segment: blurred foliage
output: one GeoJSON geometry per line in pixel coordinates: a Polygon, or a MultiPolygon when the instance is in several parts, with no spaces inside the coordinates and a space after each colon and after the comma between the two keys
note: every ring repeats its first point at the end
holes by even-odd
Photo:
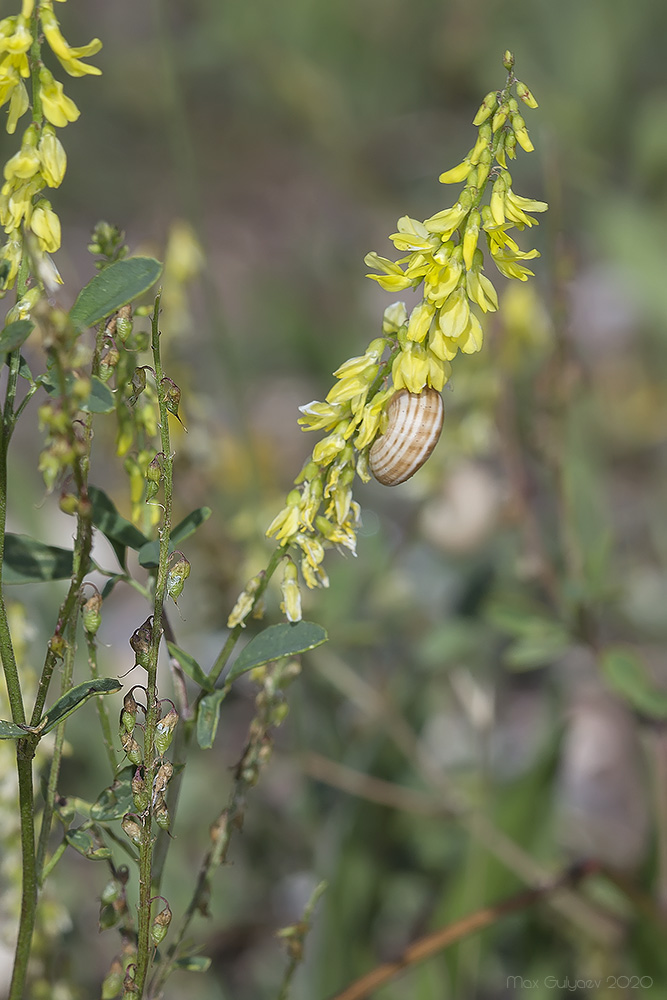
{"type": "MultiPolygon", "coordinates": [[[[508,47],[541,106],[530,125],[537,152],[518,163],[522,190],[551,204],[539,232],[536,288],[509,289],[482,357],[458,359],[441,444],[415,481],[393,493],[371,484],[360,495],[364,517],[357,560],[330,558],[331,590],[310,598],[304,614],[328,628],[331,645],[306,655],[271,770],[253,794],[244,829],[214,887],[210,921],[199,925],[215,974],[175,978],[165,996],[220,1000],[276,997],[284,960],[274,931],[296,920],[317,881],[328,881],[293,989],[294,1000],[322,999],[420,935],[517,890],[522,883],[587,854],[624,872],[632,892],[596,876],[561,907],[546,904],[506,919],[377,992],[379,1000],[490,1000],[522,994],[519,978],[539,981],[530,997],[553,997],[549,980],[601,979],[600,988],[570,990],[571,996],[618,996],[605,977],[648,976],[642,997],[662,997],[667,984],[662,913],[667,902],[667,743],[663,729],[667,619],[665,262],[667,222],[667,84],[664,67],[667,6],[659,0],[533,0],[373,0],[152,3],[88,1],[62,11],[68,38],[103,37],[100,81],[69,84],[83,116],[67,133],[70,167],[57,203],[64,225],[63,298],[91,277],[87,235],[99,217],[121,224],[129,242],[160,255],[175,217],[189,221],[206,250],[207,264],[187,308],[165,309],[165,349],[183,392],[184,432],[176,438],[178,517],[206,503],[215,513],[187,548],[193,571],[175,625],[179,643],[207,664],[238,591],[267,561],[264,531],[312,442],[296,431],[296,405],[322,395],[331,371],[378,330],[388,297],[363,278],[365,251],[388,252],[385,237],[400,214],[428,215],[440,207],[439,172],[466,154],[479,97],[497,84],[501,53],[508,47]],[[393,804],[377,802],[374,778],[391,783],[393,804]]],[[[174,833],[178,861],[166,878],[172,909],[186,898],[219,802],[224,801],[253,707],[250,683],[224,703],[216,751],[192,758],[174,833]]],[[[71,528],[50,498],[35,510],[37,421],[14,453],[12,528],[63,545],[71,528]]],[[[78,948],[92,912],[77,908],[76,879],[97,877],[77,856],[61,889],[74,923],[63,939],[88,997],[117,947],[109,931],[83,956],[78,948]]],[[[127,637],[134,627],[133,599],[116,591],[106,602],[100,640],[109,644],[107,674],[130,667],[127,637]]],[[[94,752],[65,763],[63,778],[95,796],[106,781],[94,752]]],[[[17,590],[36,630],[48,628],[55,600],[17,590]]],[[[75,716],[70,742],[86,744],[86,722],[75,716]]],[[[111,470],[99,468],[94,480],[107,489],[111,470]]],[[[280,617],[274,591],[267,614],[280,617]]]]}

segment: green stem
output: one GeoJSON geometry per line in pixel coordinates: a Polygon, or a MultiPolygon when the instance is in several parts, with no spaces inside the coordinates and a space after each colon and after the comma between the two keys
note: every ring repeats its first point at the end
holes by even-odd
{"type": "MultiPolygon", "coordinates": [[[[215,661],[208,675],[211,684],[215,684],[224,669],[237,641],[244,629],[243,624],[239,624],[232,629],[221,651],[215,661]]],[[[287,549],[286,544],[275,549],[271,557],[254,597],[252,608],[254,608],[264,593],[273,574],[279,565],[287,549]]],[[[200,702],[206,692],[202,691],[197,700],[196,705],[200,702]]]]}
{"type": "MultiPolygon", "coordinates": [[[[151,643],[147,663],[147,707],[144,740],[144,776],[146,787],[152,790],[157,764],[155,740],[159,711],[157,688],[157,667],[159,647],[163,631],[163,606],[167,593],[167,584],[173,496],[173,467],[169,431],[165,389],[163,385],[164,374],[161,363],[159,322],[160,298],[158,293],[153,313],[151,346],[153,355],[160,421],[161,447],[163,454],[164,518],[160,532],[159,561],[156,573],[151,643]]],[[[134,981],[138,996],[142,997],[150,960],[153,950],[150,934],[151,916],[153,839],[152,830],[152,811],[149,807],[143,820],[139,865],[139,900],[137,957],[134,981]]]]}
{"type": "MultiPolygon", "coordinates": [[[[51,761],[39,836],[37,845],[36,864],[37,877],[41,887],[43,883],[43,874],[47,848],[55,806],[55,799],[65,737],[65,722],[56,727],[54,747],[51,761]]],[[[78,606],[75,606],[75,611],[72,617],[68,622],[65,635],[67,644],[63,664],[61,683],[61,694],[65,694],[72,685],[74,662],[76,647],[75,638],[78,606]]]]}
{"type": "Polygon", "coordinates": [[[22,891],[21,910],[14,965],[8,1000],[23,1000],[37,909],[37,897],[38,885],[35,861],[32,760],[34,755],[35,741],[26,739],[17,742],[17,769],[19,789],[19,802],[21,826],[21,842],[23,863],[22,872],[22,891]]]}
{"type": "MultiPolygon", "coordinates": [[[[9,1000],[21,1000],[24,993],[37,907],[37,879],[35,863],[35,844],[32,763],[36,743],[33,739],[17,740],[17,774],[18,778],[22,860],[22,890],[21,911],[9,1000]]],[[[18,671],[6,609],[1,579],[5,545],[8,477],[8,450],[16,419],[14,410],[21,354],[16,350],[8,356],[9,371],[0,432],[0,651],[13,721],[17,724],[25,724],[26,718],[18,671]]],[[[20,266],[17,283],[17,296],[21,297],[25,292],[29,276],[27,259],[24,255],[20,266]]]]}
{"type": "MultiPolygon", "coordinates": [[[[98,716],[103,736],[105,748],[113,776],[115,777],[118,768],[111,725],[107,708],[106,699],[102,696],[97,696],[96,701],[98,716]]],[[[97,662],[97,647],[95,637],[86,631],[86,638],[88,650],[88,660],[91,677],[98,678],[99,674],[97,662]]]]}

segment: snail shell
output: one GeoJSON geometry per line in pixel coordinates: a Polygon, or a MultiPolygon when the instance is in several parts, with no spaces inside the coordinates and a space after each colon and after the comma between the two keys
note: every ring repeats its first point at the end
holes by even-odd
{"type": "Polygon", "coordinates": [[[438,441],[443,426],[444,410],[441,396],[435,389],[428,387],[418,394],[411,393],[405,389],[399,390],[391,399],[388,409],[388,425],[385,434],[378,438],[370,449],[369,458],[370,471],[382,485],[393,486],[404,482],[417,472],[429,457],[438,441]]]}

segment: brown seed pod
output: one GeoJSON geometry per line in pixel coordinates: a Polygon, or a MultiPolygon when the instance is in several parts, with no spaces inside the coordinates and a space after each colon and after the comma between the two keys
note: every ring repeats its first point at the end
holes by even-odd
{"type": "Polygon", "coordinates": [[[444,410],[441,395],[430,386],[417,395],[401,388],[391,399],[388,410],[388,425],[385,434],[378,438],[370,449],[369,458],[370,471],[382,485],[393,486],[404,482],[417,472],[429,457],[438,441],[443,426],[444,410]]]}

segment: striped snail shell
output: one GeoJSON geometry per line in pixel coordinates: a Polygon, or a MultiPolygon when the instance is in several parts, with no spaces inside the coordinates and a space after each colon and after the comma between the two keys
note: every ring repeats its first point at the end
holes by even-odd
{"type": "Polygon", "coordinates": [[[405,482],[421,468],[435,448],[443,426],[444,410],[441,395],[429,386],[417,395],[401,388],[391,399],[388,409],[388,424],[386,432],[374,442],[369,454],[369,464],[372,474],[382,485],[393,486],[405,482]]]}

